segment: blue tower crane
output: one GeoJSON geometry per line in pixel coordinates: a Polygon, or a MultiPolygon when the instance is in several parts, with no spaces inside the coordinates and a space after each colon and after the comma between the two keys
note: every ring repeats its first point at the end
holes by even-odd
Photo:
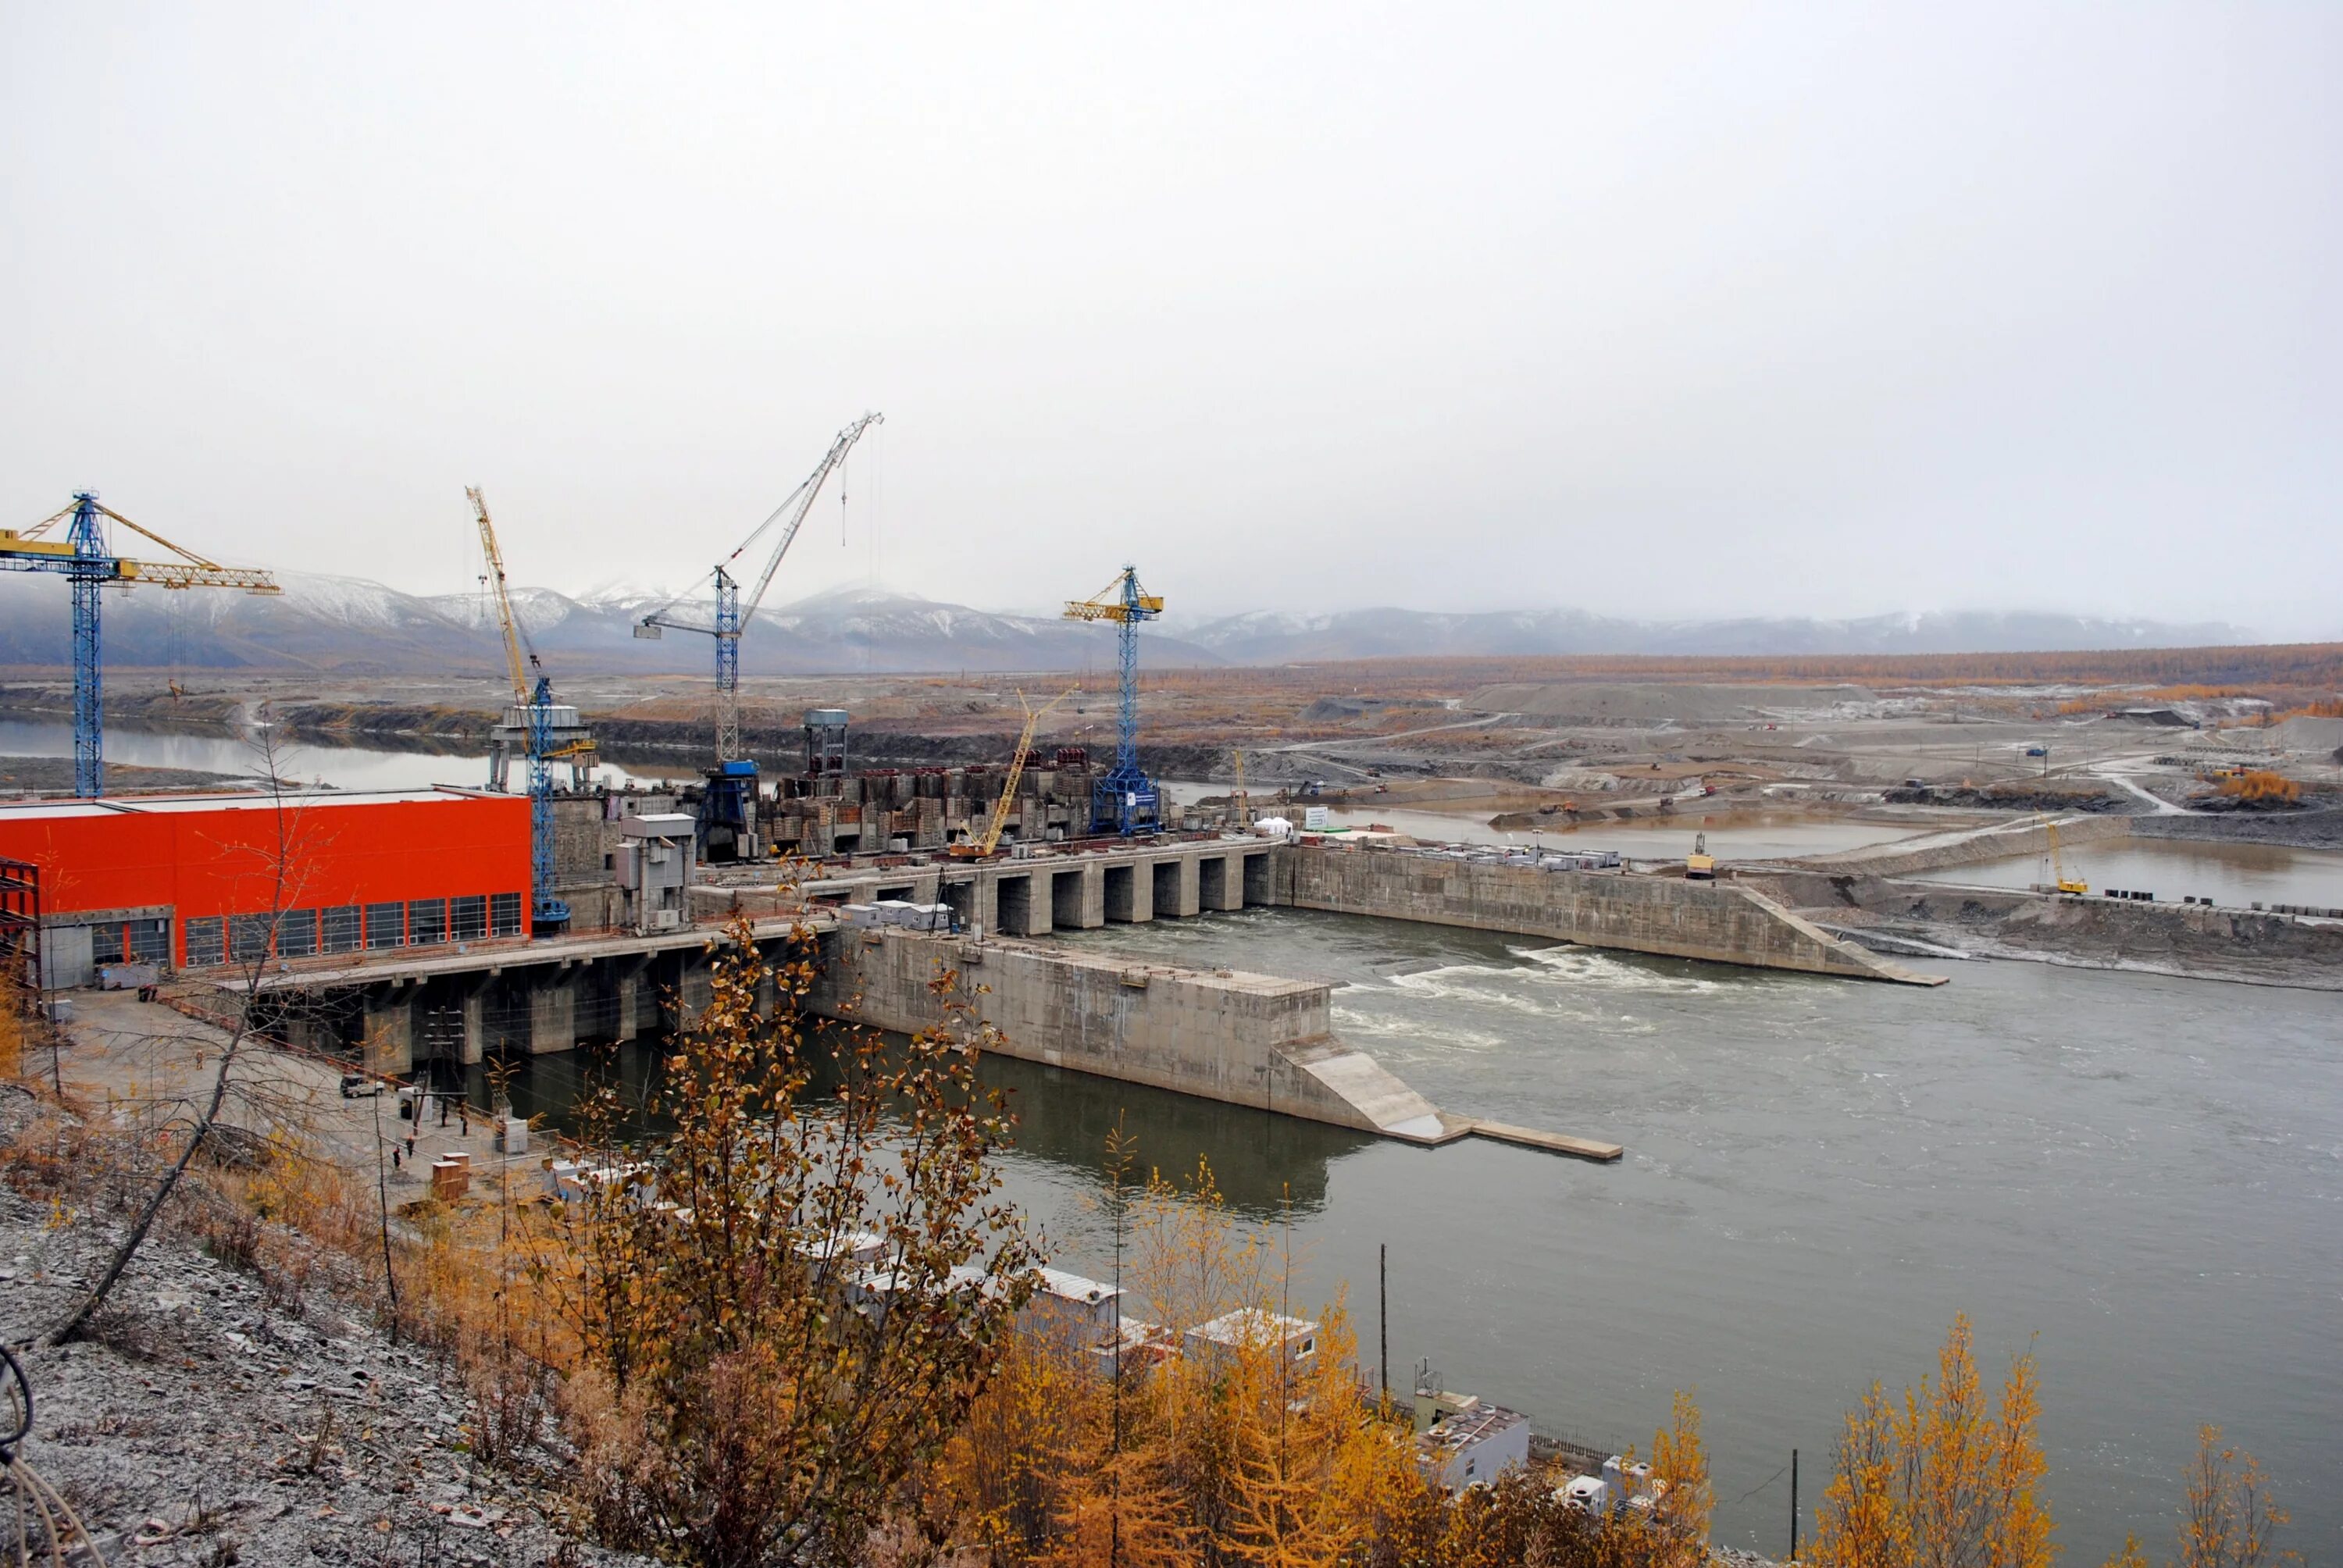
{"type": "Polygon", "coordinates": [[[66,576],[72,588],[73,614],[75,795],[98,797],[104,787],[100,589],[109,583],[147,583],[171,589],[204,587],[237,588],[260,595],[281,592],[269,572],[224,567],[175,544],[101,505],[95,491],[75,493],[72,505],[25,530],[0,529],[0,569],[50,572],[66,576]],[[181,558],[177,561],[148,562],[116,555],[101,518],[118,523],[181,558]],[[50,528],[66,521],[64,538],[48,538],[50,528]]]}
{"type": "Polygon", "coordinates": [[[1135,576],[1135,568],[1127,564],[1118,578],[1091,599],[1067,602],[1063,616],[1071,620],[1115,622],[1119,629],[1120,695],[1117,755],[1113,769],[1093,783],[1091,830],[1125,835],[1154,829],[1161,820],[1160,792],[1155,782],[1145,774],[1138,762],[1138,625],[1161,616],[1164,599],[1145,593],[1135,576]]]}
{"type": "Polygon", "coordinates": [[[859,439],[870,427],[883,423],[883,415],[870,411],[840,430],[820,464],[732,553],[712,569],[713,613],[705,622],[676,608],[697,586],[638,618],[633,636],[655,640],[669,628],[711,636],[715,643],[716,766],[706,771],[698,836],[702,859],[720,861],[742,858],[741,845],[752,839],[759,772],[757,763],[744,753],[738,687],[739,639],[759,608],[780,563],[831,473],[842,465],[859,439]],[[745,600],[732,565],[779,524],[780,531],[745,600]]]}

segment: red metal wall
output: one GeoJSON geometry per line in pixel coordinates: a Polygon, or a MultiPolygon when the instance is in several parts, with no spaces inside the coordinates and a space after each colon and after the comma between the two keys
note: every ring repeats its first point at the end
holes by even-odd
{"type": "Polygon", "coordinates": [[[290,802],[281,810],[265,797],[158,809],[63,814],[0,809],[0,855],[40,865],[44,915],[149,905],[174,905],[177,928],[192,918],[303,908],[513,892],[521,893],[525,921],[530,877],[528,801],[521,797],[448,795],[434,799],[290,802]]]}

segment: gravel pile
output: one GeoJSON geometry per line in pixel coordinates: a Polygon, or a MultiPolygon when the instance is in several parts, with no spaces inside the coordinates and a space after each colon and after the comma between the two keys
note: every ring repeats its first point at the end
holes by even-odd
{"type": "MultiPolygon", "coordinates": [[[[639,1559],[568,1543],[544,1513],[559,1476],[499,1474],[475,1462],[463,1445],[461,1397],[428,1353],[389,1343],[371,1327],[314,1300],[297,1312],[270,1303],[259,1282],[180,1241],[156,1236],[140,1250],[91,1342],[20,1352],[35,1394],[35,1429],[21,1449],[24,1460],[74,1504],[112,1564],[339,1563],[438,1565],[640,1563],[639,1559]]],[[[18,1193],[0,1189],[0,1323],[14,1342],[49,1328],[101,1265],[116,1232],[110,1224],[55,1218],[18,1193]]]]}

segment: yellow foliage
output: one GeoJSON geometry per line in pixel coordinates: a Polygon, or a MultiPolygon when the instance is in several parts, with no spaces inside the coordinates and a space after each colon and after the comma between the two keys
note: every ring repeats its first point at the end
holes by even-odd
{"type": "Polygon", "coordinates": [[[2040,1406],[2031,1353],[2014,1359],[1996,1412],[1986,1407],[1973,1354],[1971,1327],[1965,1314],[1956,1318],[1940,1352],[1938,1374],[1905,1392],[1900,1407],[1875,1384],[1845,1420],[1835,1476],[1826,1488],[1812,1561],[1827,1568],[1943,1568],[1973,1563],[1982,1568],[2046,1568],[2052,1559],[2052,1521],[2036,1491],[2047,1468],[2035,1431],[2040,1406]]]}
{"type": "Polygon", "coordinates": [[[2250,769],[2239,775],[2225,778],[2219,781],[2218,789],[2223,796],[2252,802],[2270,801],[2290,804],[2299,801],[2301,790],[2298,782],[2267,769],[2250,769]]]}

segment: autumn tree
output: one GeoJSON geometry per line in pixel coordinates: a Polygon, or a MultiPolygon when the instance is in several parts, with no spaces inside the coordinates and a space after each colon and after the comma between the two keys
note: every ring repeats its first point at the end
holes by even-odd
{"type": "MultiPolygon", "coordinates": [[[[741,919],[714,964],[709,1003],[674,1041],[654,1107],[674,1128],[633,1161],[608,1149],[580,1214],[569,1292],[584,1363],[573,1384],[589,1506],[605,1538],[714,1568],[850,1559],[908,1473],[938,1452],[982,1387],[1029,1287],[1034,1253],[998,1191],[993,1158],[1009,1133],[999,1099],[978,1089],[974,1067],[989,1030],[950,1004],[944,1024],[894,1048],[872,1031],[817,1026],[804,1009],[819,960],[815,936],[800,927],[769,960],[741,919]]],[[[949,1004],[953,976],[936,982],[949,1004]]]]}
{"type": "Polygon", "coordinates": [[[2046,1467],[2036,1430],[2040,1403],[2032,1353],[2014,1358],[1996,1409],[1988,1409],[1974,1358],[1971,1326],[1965,1314],[1956,1317],[1940,1352],[1938,1373],[1894,1401],[1875,1383],[1847,1417],[1836,1456],[1836,1472],[1825,1491],[1811,1561],[1826,1568],[2046,1568],[2052,1558],[2052,1520],[2036,1493],[2046,1467]]]}
{"type": "MultiPolygon", "coordinates": [[[[2276,1504],[2254,1456],[2223,1442],[2220,1427],[2207,1423],[2199,1429],[2197,1451],[2187,1472],[2186,1500],[2178,1530],[2177,1568],[2262,1568],[2266,1564],[2299,1561],[2296,1553],[2278,1550],[2275,1539],[2290,1516],[2276,1504]]],[[[2107,1568],[2148,1568],[2148,1560],[2137,1537],[2127,1537],[2124,1548],[2109,1561],[2107,1568]]]]}

